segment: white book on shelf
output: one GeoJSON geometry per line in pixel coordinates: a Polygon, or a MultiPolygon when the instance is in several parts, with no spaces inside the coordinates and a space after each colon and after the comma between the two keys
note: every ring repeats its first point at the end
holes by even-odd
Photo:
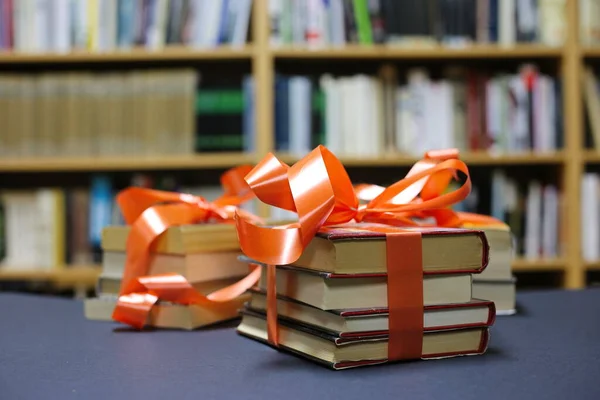
{"type": "Polygon", "coordinates": [[[292,4],[292,43],[296,45],[301,45],[306,43],[306,27],[307,23],[306,6],[306,1],[294,1],[292,4]]]}
{"type": "Polygon", "coordinates": [[[282,18],[283,12],[283,5],[285,0],[268,0],[268,10],[270,26],[270,36],[269,41],[270,45],[275,47],[282,45],[282,34],[279,28],[281,26],[280,22],[282,18]]]}
{"type": "Polygon", "coordinates": [[[405,149],[414,155],[421,155],[428,150],[427,127],[427,118],[429,117],[426,113],[427,96],[429,86],[431,82],[428,75],[427,71],[423,69],[414,69],[408,72],[408,81],[410,93],[410,109],[412,117],[413,126],[412,139],[413,146],[405,149]]]}
{"type": "Polygon", "coordinates": [[[518,152],[527,151],[529,139],[528,136],[528,121],[529,113],[527,104],[528,100],[527,90],[521,76],[517,75],[512,75],[509,81],[509,87],[511,92],[514,97],[514,102],[510,107],[510,124],[508,132],[508,150],[518,152]]]}
{"type": "Polygon", "coordinates": [[[334,46],[343,46],[345,43],[345,28],[343,7],[342,0],[329,0],[328,17],[328,24],[330,33],[329,34],[330,44],[334,46]]]}
{"type": "Polygon", "coordinates": [[[190,25],[190,29],[189,44],[195,47],[203,47],[203,30],[206,24],[205,21],[207,13],[205,11],[206,4],[206,0],[190,0],[189,6],[190,10],[190,19],[189,23],[190,25]]]}
{"type": "Polygon", "coordinates": [[[542,237],[542,255],[547,258],[552,258],[557,256],[558,252],[558,220],[559,206],[558,189],[553,185],[546,185],[543,190],[543,198],[542,237]]]}
{"type": "Polygon", "coordinates": [[[62,53],[68,52],[71,48],[71,23],[72,19],[70,15],[71,11],[71,6],[69,2],[71,0],[55,0],[54,6],[52,9],[51,23],[54,33],[52,47],[53,52],[62,53]]]}
{"type": "Polygon", "coordinates": [[[319,47],[323,46],[327,43],[326,16],[325,3],[321,0],[306,0],[306,40],[308,45],[314,47],[319,47]]]}
{"type": "Polygon", "coordinates": [[[580,32],[579,36],[582,44],[586,46],[592,46],[600,43],[600,18],[597,17],[600,15],[600,0],[578,0],[580,13],[579,18],[579,24],[580,32]]]}
{"type": "Polygon", "coordinates": [[[34,21],[35,27],[30,26],[29,29],[34,29],[35,33],[33,43],[33,50],[37,52],[46,52],[52,49],[53,38],[55,33],[51,28],[51,24],[50,24],[52,12],[52,7],[51,0],[36,0],[34,12],[34,21]]]}
{"type": "Polygon", "coordinates": [[[85,0],[70,0],[71,12],[72,43],[73,49],[80,50],[87,48],[88,26],[88,21],[87,10],[88,2],[85,0]]]}
{"type": "Polygon", "coordinates": [[[582,255],[585,261],[597,261],[600,257],[600,177],[595,173],[584,173],[581,184],[581,236],[582,238],[581,243],[582,255]]]}
{"type": "Polygon", "coordinates": [[[429,138],[429,149],[451,148],[455,147],[454,139],[453,100],[453,87],[447,80],[441,80],[436,84],[437,96],[435,102],[436,107],[432,110],[433,114],[429,114],[429,119],[437,120],[436,129],[431,134],[429,138]]]}
{"type": "Polygon", "coordinates": [[[416,134],[416,128],[412,110],[412,104],[411,91],[408,86],[402,85],[404,86],[399,86],[396,92],[396,141],[397,150],[403,153],[411,153],[415,146],[416,148],[416,142],[415,138],[416,134]]]}
{"type": "Polygon", "coordinates": [[[384,84],[381,79],[375,77],[371,77],[371,83],[374,100],[372,103],[373,107],[373,130],[376,136],[372,142],[372,155],[377,156],[385,153],[387,149],[386,142],[386,113],[385,107],[386,101],[384,89],[384,84]]]}
{"type": "Polygon", "coordinates": [[[343,145],[342,124],[341,99],[339,95],[339,82],[330,75],[325,73],[320,79],[320,85],[325,97],[325,144],[334,154],[338,154],[342,153],[343,145]]]}
{"type": "Polygon", "coordinates": [[[168,6],[168,0],[155,0],[153,12],[152,25],[148,27],[146,47],[150,49],[160,49],[164,47],[166,38],[168,6]]]}
{"type": "Polygon", "coordinates": [[[501,0],[497,2],[498,8],[498,41],[501,46],[514,46],[516,39],[516,18],[515,14],[516,10],[515,5],[516,0],[501,0]]]}
{"type": "MultiPolygon", "coordinates": [[[[117,0],[105,0],[101,1],[101,5],[99,20],[100,18],[100,50],[105,51],[111,51],[116,48],[117,40],[117,19],[118,15],[117,6],[117,0]]],[[[156,0],[154,7],[158,8],[161,0],[156,0]]]]}
{"type": "Polygon", "coordinates": [[[354,134],[356,114],[353,108],[354,103],[353,78],[349,77],[342,77],[337,80],[341,107],[341,125],[342,147],[340,150],[342,156],[350,156],[355,155],[355,148],[356,144],[354,140],[354,134]]]}
{"type": "Polygon", "coordinates": [[[357,124],[355,128],[355,134],[354,139],[358,145],[357,154],[362,157],[366,157],[375,155],[376,145],[378,132],[375,121],[376,117],[375,104],[375,91],[372,84],[372,77],[364,75],[356,75],[354,80],[356,106],[357,124]]]}
{"type": "Polygon", "coordinates": [[[290,116],[289,120],[290,144],[290,152],[297,156],[303,156],[310,150],[311,136],[311,117],[312,93],[310,78],[302,76],[290,77],[289,86],[289,104],[290,116]]]}
{"type": "Polygon", "coordinates": [[[546,150],[547,145],[546,141],[547,137],[548,129],[545,125],[547,116],[547,100],[545,90],[545,85],[542,78],[542,75],[538,75],[532,88],[533,104],[533,117],[533,146],[532,150],[536,152],[541,152],[546,150]]]}
{"type": "Polygon", "coordinates": [[[541,245],[542,213],[542,188],[540,182],[536,181],[531,181],[529,184],[526,203],[525,239],[525,257],[528,259],[537,259],[540,255],[541,245]]]}
{"type": "Polygon", "coordinates": [[[230,44],[237,47],[245,45],[249,26],[252,6],[252,0],[235,0],[235,14],[234,26],[230,44]]]}
{"type": "Polygon", "coordinates": [[[219,34],[222,10],[224,5],[222,0],[212,0],[205,2],[205,6],[204,11],[206,15],[204,22],[203,45],[209,47],[216,47],[219,43],[219,34]]]}
{"type": "Polygon", "coordinates": [[[539,0],[539,28],[540,42],[548,46],[558,47],[563,45],[565,36],[566,4],[566,0],[539,0]]]}

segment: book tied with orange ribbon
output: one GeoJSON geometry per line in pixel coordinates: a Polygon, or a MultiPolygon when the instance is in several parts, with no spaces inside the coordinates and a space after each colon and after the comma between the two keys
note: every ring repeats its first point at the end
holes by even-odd
{"type": "Polygon", "coordinates": [[[408,176],[382,190],[366,203],[362,203],[344,168],[336,157],[321,145],[293,166],[288,166],[269,154],[245,179],[258,198],[267,204],[298,213],[298,221],[277,226],[261,226],[238,214],[236,223],[244,260],[262,270],[261,277],[242,313],[242,321],[237,330],[242,335],[337,369],[343,369],[390,362],[484,354],[488,346],[490,326],[495,322],[494,302],[472,298],[472,276],[483,272],[489,261],[489,243],[483,230],[459,228],[462,220],[447,207],[465,198],[471,189],[467,166],[459,159],[426,160],[416,165],[408,176]],[[461,186],[452,192],[442,194],[439,189],[460,174],[464,175],[461,186]],[[433,224],[422,223],[423,219],[435,219],[433,224]]]}
{"type": "MultiPolygon", "coordinates": [[[[234,212],[241,203],[253,197],[242,178],[251,168],[244,165],[228,171],[222,176],[223,196],[213,202],[192,195],[137,188],[130,188],[120,193],[117,199],[128,226],[107,226],[102,234],[103,270],[97,286],[98,297],[86,300],[84,310],[87,318],[97,320],[115,320],[139,329],[149,326],[163,328],[194,329],[239,317],[239,310],[250,297],[246,290],[257,282],[260,271],[252,269],[238,259],[241,253],[233,219],[234,212]]],[[[250,219],[257,218],[249,214],[243,214],[250,219]]]]}
{"type": "MultiPolygon", "coordinates": [[[[484,353],[488,342],[488,328],[494,323],[495,311],[493,302],[472,298],[472,275],[482,272],[487,263],[489,247],[484,232],[464,229],[401,228],[370,224],[354,224],[349,226],[329,228],[316,235],[296,264],[276,267],[278,334],[279,347],[338,369],[388,362],[390,329],[395,329],[400,339],[398,350],[402,355],[410,350],[416,358],[425,359],[484,353]],[[404,236],[408,232],[420,246],[409,246],[404,236]],[[390,317],[390,307],[394,308],[397,315],[390,317]],[[392,264],[388,268],[394,272],[384,271],[388,261],[392,264]],[[392,284],[395,293],[388,293],[392,284]]],[[[267,316],[267,266],[263,266],[263,277],[253,291],[251,299],[243,311],[243,319],[237,330],[243,335],[268,343],[267,316]]]]}

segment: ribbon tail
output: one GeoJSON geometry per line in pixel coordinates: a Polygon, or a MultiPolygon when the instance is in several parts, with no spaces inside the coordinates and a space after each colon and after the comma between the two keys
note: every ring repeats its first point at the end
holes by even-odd
{"type": "Polygon", "coordinates": [[[113,320],[129,325],[136,329],[141,330],[144,328],[151,310],[158,300],[158,297],[148,293],[132,293],[120,296],[112,315],[113,320]]]}

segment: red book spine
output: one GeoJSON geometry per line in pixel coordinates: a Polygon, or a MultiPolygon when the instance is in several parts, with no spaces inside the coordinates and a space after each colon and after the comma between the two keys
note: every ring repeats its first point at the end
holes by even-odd
{"type": "Polygon", "coordinates": [[[480,147],[480,131],[481,127],[480,104],[478,89],[478,81],[476,73],[472,72],[468,74],[467,83],[467,130],[469,146],[470,150],[478,150],[480,147]]]}

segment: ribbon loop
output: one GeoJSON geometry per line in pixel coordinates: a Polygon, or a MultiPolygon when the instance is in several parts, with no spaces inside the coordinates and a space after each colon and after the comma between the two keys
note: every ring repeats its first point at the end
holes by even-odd
{"type": "MultiPolygon", "coordinates": [[[[228,170],[221,177],[224,194],[212,203],[199,196],[133,187],[125,189],[118,194],[117,200],[125,220],[131,227],[127,242],[126,264],[121,285],[118,304],[113,313],[113,319],[141,329],[144,325],[151,308],[159,299],[185,305],[194,304],[207,304],[231,301],[253,286],[260,277],[260,270],[253,271],[236,283],[206,296],[199,293],[182,275],[147,276],[151,252],[155,242],[169,227],[187,224],[212,222],[233,223],[238,205],[254,197],[254,193],[245,181],[245,177],[253,167],[245,165],[228,170]]],[[[257,224],[259,219],[249,213],[240,210],[238,214],[247,220],[257,224]]]]}
{"type": "Polygon", "coordinates": [[[341,162],[325,147],[319,146],[291,167],[270,154],[247,175],[246,181],[258,198],[271,205],[298,213],[298,223],[272,227],[260,226],[238,214],[236,220],[242,251],[251,258],[266,264],[290,264],[296,261],[321,227],[341,224],[354,221],[377,222],[400,226],[413,226],[419,223],[414,219],[430,216],[449,224],[457,223],[456,214],[447,207],[467,197],[472,188],[466,164],[457,159],[457,150],[430,152],[425,159],[416,163],[405,178],[385,188],[374,185],[362,185],[355,189],[341,162]],[[462,185],[456,190],[443,194],[432,195],[434,189],[438,191],[460,170],[466,177],[462,185]],[[427,198],[418,197],[426,187],[430,187],[427,198]],[[368,204],[359,206],[359,200],[369,200],[368,204]]]}

